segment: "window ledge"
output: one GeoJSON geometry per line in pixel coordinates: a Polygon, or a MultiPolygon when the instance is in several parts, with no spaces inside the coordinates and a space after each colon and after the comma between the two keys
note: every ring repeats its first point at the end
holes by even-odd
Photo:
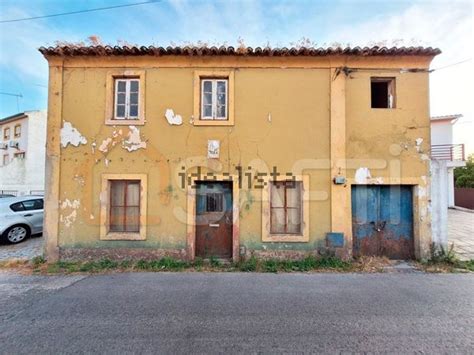
{"type": "Polygon", "coordinates": [[[309,242],[309,238],[307,236],[301,235],[283,235],[277,234],[279,235],[267,235],[263,236],[262,241],[265,242],[309,242]]]}
{"type": "Polygon", "coordinates": [[[195,119],[193,123],[195,127],[196,126],[234,126],[234,122],[229,120],[209,120],[195,119]]]}
{"type": "Polygon", "coordinates": [[[145,125],[145,119],[140,119],[107,119],[105,122],[106,125],[112,125],[116,126],[121,125],[130,125],[134,126],[145,125]]]}
{"type": "Polygon", "coordinates": [[[146,240],[146,237],[142,235],[138,232],[131,232],[133,233],[127,232],[109,232],[104,236],[99,239],[104,240],[146,240]]]}

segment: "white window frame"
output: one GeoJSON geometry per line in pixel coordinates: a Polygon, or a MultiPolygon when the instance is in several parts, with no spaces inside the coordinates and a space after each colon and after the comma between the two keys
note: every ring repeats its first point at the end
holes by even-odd
{"type": "Polygon", "coordinates": [[[229,97],[229,89],[228,91],[229,82],[228,78],[201,78],[201,120],[216,120],[221,121],[229,119],[228,115],[229,97]],[[217,82],[225,82],[225,113],[224,117],[217,117],[217,82]],[[212,115],[207,117],[204,113],[204,82],[212,82],[212,96],[211,100],[212,110],[212,115]]]}
{"type": "Polygon", "coordinates": [[[139,78],[116,78],[115,81],[114,104],[114,120],[138,120],[140,113],[140,93],[141,87],[139,78]],[[117,117],[118,99],[118,88],[119,82],[125,82],[126,86],[125,91],[125,117],[117,117]],[[132,80],[138,82],[137,103],[137,116],[130,116],[130,99],[131,93],[130,89],[132,80]]]}

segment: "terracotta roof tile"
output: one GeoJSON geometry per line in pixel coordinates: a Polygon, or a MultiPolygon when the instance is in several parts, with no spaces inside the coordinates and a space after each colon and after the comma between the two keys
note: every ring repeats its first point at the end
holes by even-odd
{"type": "Polygon", "coordinates": [[[377,56],[405,55],[412,56],[434,56],[442,53],[438,48],[426,47],[357,47],[335,48],[316,48],[312,47],[292,48],[285,48],[251,47],[239,48],[220,46],[222,47],[196,47],[192,46],[176,47],[166,47],[143,46],[139,47],[119,46],[67,46],[46,47],[40,47],[39,50],[44,56],[143,56],[147,55],[158,56],[174,55],[183,56],[317,56],[340,55],[377,56]]]}

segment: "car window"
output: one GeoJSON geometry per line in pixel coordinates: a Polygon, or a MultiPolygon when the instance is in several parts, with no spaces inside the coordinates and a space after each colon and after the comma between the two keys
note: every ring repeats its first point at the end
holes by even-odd
{"type": "Polygon", "coordinates": [[[13,211],[17,212],[18,211],[24,211],[24,207],[22,203],[20,202],[16,203],[15,203],[11,205],[10,204],[10,209],[13,211]]]}
{"type": "Polygon", "coordinates": [[[22,203],[24,207],[24,210],[38,210],[43,209],[43,200],[39,199],[35,199],[37,200],[31,200],[23,201],[22,203]]]}

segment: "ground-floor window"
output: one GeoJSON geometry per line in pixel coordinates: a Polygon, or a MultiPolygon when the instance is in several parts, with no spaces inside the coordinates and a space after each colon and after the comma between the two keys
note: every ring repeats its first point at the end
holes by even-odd
{"type": "Polygon", "coordinates": [[[270,218],[271,234],[301,234],[302,218],[301,210],[302,211],[302,181],[276,181],[274,182],[270,182],[271,186],[270,197],[271,219],[270,218]]]}
{"type": "Polygon", "coordinates": [[[147,183],[145,174],[103,174],[102,179],[101,206],[101,239],[124,240],[142,240],[146,238],[146,189],[147,183]]]}
{"type": "Polygon", "coordinates": [[[110,182],[111,197],[110,202],[109,230],[113,232],[139,232],[140,200],[140,181],[136,180],[117,180],[110,182]]]}
{"type": "Polygon", "coordinates": [[[262,240],[265,242],[304,242],[309,240],[309,176],[295,176],[294,179],[286,179],[272,180],[268,181],[267,189],[262,190],[262,201],[263,205],[262,222],[262,240]]]}

